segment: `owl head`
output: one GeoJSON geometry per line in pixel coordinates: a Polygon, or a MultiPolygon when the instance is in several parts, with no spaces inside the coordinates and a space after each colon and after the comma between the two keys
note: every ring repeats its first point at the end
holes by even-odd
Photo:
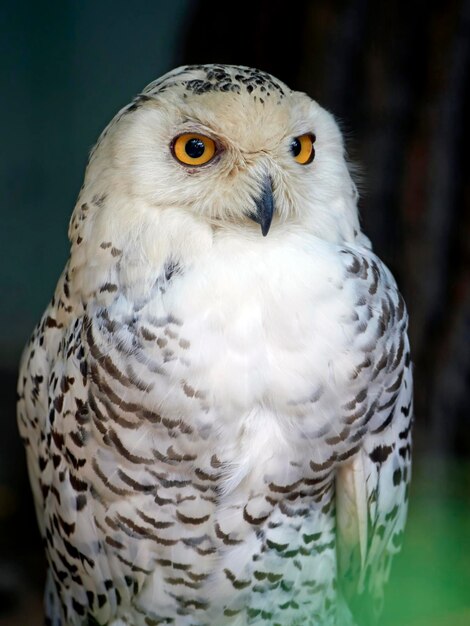
{"type": "Polygon", "coordinates": [[[134,254],[164,259],[167,247],[188,251],[201,245],[210,245],[211,238],[234,232],[247,238],[278,237],[288,229],[296,229],[336,243],[352,241],[358,233],[357,193],[347,168],[342,137],[334,118],[307,95],[294,91],[267,73],[246,67],[223,65],[196,65],[177,68],[149,85],[134,101],[119,112],[102,134],[91,155],[84,183],[70,227],[70,235],[77,264],[86,252],[89,262],[98,258],[107,242],[117,251],[133,245],[134,254]]]}

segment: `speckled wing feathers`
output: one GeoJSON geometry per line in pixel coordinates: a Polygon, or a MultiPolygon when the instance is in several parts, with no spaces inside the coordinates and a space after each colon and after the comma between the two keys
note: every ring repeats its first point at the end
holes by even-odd
{"type": "Polygon", "coordinates": [[[396,383],[392,393],[398,390],[399,394],[387,408],[390,412],[384,422],[365,438],[361,451],[351,463],[341,468],[337,475],[336,486],[338,510],[337,514],[338,554],[340,569],[340,584],[347,599],[356,616],[359,624],[377,624],[383,605],[384,586],[388,579],[393,555],[399,551],[406,519],[409,480],[411,475],[412,380],[409,359],[399,379],[399,388],[396,383]]]}

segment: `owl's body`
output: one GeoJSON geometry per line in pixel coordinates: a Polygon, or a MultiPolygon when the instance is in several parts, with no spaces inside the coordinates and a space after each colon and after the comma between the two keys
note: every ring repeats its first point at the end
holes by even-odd
{"type": "Polygon", "coordinates": [[[19,386],[19,426],[27,448],[30,475],[49,564],[46,610],[51,624],[206,625],[353,624],[354,596],[364,596],[362,613],[379,597],[405,521],[410,454],[411,379],[405,308],[391,275],[372,251],[358,227],[354,190],[344,162],[341,138],[331,117],[303,94],[296,94],[268,75],[237,67],[200,66],[180,69],[153,84],[109,126],[93,154],[70,228],[72,254],[54,297],[24,354],[19,386]],[[189,168],[174,157],[171,141],[184,131],[211,136],[219,147],[211,163],[189,168]],[[305,166],[293,161],[288,142],[303,133],[315,133],[316,158],[305,166]],[[260,236],[260,201],[269,186],[275,210],[268,236],[260,236]]]}

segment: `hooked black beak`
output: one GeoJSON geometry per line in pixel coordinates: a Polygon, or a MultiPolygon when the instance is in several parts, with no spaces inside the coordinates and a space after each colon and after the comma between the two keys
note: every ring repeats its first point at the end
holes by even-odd
{"type": "Polygon", "coordinates": [[[256,207],[256,212],[252,212],[249,217],[260,225],[262,234],[264,237],[268,234],[271,224],[274,211],[274,203],[272,183],[272,179],[268,176],[265,177],[262,188],[261,196],[254,200],[256,207]]]}

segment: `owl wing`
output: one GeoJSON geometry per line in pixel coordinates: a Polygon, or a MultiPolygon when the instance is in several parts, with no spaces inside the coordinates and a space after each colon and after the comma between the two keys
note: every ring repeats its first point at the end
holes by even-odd
{"type": "MultiPolygon", "coordinates": [[[[67,412],[62,406],[64,393],[68,385],[74,384],[74,390],[78,387],[85,388],[79,367],[75,368],[70,377],[66,371],[62,356],[69,355],[70,346],[66,344],[67,333],[82,313],[82,305],[70,296],[68,271],[67,266],[58,283],[54,297],[34,331],[23,353],[19,370],[17,415],[19,432],[25,446],[28,470],[40,532],[48,553],[59,547],[62,555],[70,556],[66,549],[74,550],[67,540],[77,515],[74,493],[70,486],[71,477],[67,475],[59,461],[63,436],[55,427],[58,421],[66,418],[67,412]],[[57,487],[60,483],[60,493],[57,487]]],[[[52,577],[52,572],[49,568],[45,595],[46,615],[51,626],[64,626],[63,612],[52,577]]],[[[61,568],[56,568],[55,573],[59,578],[63,575],[64,563],[61,568]]],[[[70,617],[67,623],[74,623],[70,617]]]]}
{"type": "Polygon", "coordinates": [[[51,384],[50,378],[55,358],[59,352],[65,331],[76,312],[69,296],[67,267],[59,281],[53,298],[42,318],[34,330],[21,358],[17,391],[18,402],[17,407],[18,430],[25,446],[28,469],[40,530],[44,535],[43,508],[46,490],[43,480],[46,464],[44,453],[50,442],[46,441],[48,430],[47,423],[50,410],[49,388],[51,384]]]}
{"type": "Polygon", "coordinates": [[[28,471],[35,504],[37,517],[41,533],[44,538],[44,529],[42,507],[44,497],[41,478],[43,463],[41,456],[42,441],[41,436],[47,416],[48,398],[47,387],[50,371],[46,350],[44,346],[44,336],[46,332],[47,317],[44,317],[34,330],[29,342],[24,350],[20,367],[17,391],[18,395],[17,414],[19,432],[25,446],[28,471]]]}
{"type": "Polygon", "coordinates": [[[370,422],[370,428],[357,455],[339,469],[336,479],[337,521],[337,554],[340,586],[345,599],[360,626],[376,623],[383,605],[383,588],[389,576],[392,557],[400,549],[407,511],[408,490],[411,473],[412,378],[408,339],[406,335],[406,323],[398,328],[390,328],[400,348],[394,351],[393,347],[386,356],[390,363],[390,356],[396,361],[399,351],[402,355],[399,364],[395,369],[393,378],[384,382],[375,413],[370,422]]]}

